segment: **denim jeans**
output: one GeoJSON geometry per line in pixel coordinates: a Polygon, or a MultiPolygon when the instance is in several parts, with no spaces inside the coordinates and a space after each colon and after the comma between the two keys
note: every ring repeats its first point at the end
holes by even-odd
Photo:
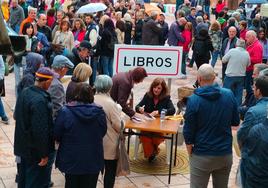
{"type": "Polygon", "coordinates": [[[7,115],[6,115],[4,107],[0,96],[0,116],[2,119],[7,117],[7,115]]]}
{"type": "Polygon", "coordinates": [[[37,163],[35,164],[30,162],[26,159],[25,158],[21,158],[20,170],[19,175],[18,188],[48,188],[48,183],[49,185],[46,166],[40,167],[37,163]]]}
{"type": "Polygon", "coordinates": [[[26,59],[27,58],[23,57],[21,62],[15,62],[14,65],[15,82],[15,95],[17,99],[18,95],[17,90],[18,85],[22,79],[24,70],[25,70],[26,66],[26,59]]]}
{"type": "Polygon", "coordinates": [[[225,76],[224,83],[223,82],[223,87],[230,89],[231,89],[236,99],[238,105],[239,107],[242,103],[243,90],[244,86],[245,77],[243,76],[237,76],[233,77],[225,76]]]}
{"type": "Polygon", "coordinates": [[[113,57],[103,56],[101,56],[101,63],[103,74],[107,75],[111,77],[113,76],[113,57]]]}
{"type": "Polygon", "coordinates": [[[218,50],[216,50],[212,52],[211,66],[214,68],[217,61],[219,54],[220,56],[220,51],[218,50]]]}
{"type": "Polygon", "coordinates": [[[188,56],[188,52],[183,52],[182,60],[181,71],[182,74],[186,75],[186,63],[188,56]]]}
{"type": "Polygon", "coordinates": [[[252,93],[253,92],[252,88],[253,82],[252,74],[253,76],[253,71],[246,71],[245,86],[245,90],[246,88],[247,95],[252,93]]]}

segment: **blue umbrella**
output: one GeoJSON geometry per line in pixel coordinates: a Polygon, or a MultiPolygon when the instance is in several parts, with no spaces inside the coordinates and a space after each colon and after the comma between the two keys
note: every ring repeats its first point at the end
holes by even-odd
{"type": "Polygon", "coordinates": [[[246,3],[247,4],[259,4],[268,3],[268,0],[247,0],[246,3]]]}

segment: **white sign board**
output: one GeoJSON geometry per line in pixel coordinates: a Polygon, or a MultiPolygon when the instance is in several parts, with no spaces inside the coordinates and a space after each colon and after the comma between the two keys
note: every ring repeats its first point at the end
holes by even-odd
{"type": "Polygon", "coordinates": [[[146,70],[148,75],[157,76],[162,76],[166,78],[177,78],[180,73],[181,62],[182,58],[182,47],[159,46],[141,45],[115,45],[114,62],[114,73],[125,72],[130,70],[136,67],[144,67],[146,70]]]}
{"type": "Polygon", "coordinates": [[[260,15],[264,17],[268,17],[268,4],[262,4],[261,7],[260,11],[260,15]]]}

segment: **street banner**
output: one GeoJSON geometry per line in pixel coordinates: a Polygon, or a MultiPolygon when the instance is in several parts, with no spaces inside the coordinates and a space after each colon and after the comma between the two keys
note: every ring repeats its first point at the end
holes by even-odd
{"type": "Polygon", "coordinates": [[[182,47],[159,46],[141,45],[123,45],[115,45],[114,62],[114,74],[121,72],[125,72],[130,70],[136,67],[144,67],[146,70],[149,76],[162,76],[166,78],[178,78],[180,71],[182,56],[182,47]]]}

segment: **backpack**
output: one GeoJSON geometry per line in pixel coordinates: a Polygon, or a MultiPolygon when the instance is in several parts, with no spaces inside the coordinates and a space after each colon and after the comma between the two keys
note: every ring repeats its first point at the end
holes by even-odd
{"type": "Polygon", "coordinates": [[[206,54],[208,50],[207,49],[207,42],[204,40],[195,40],[194,43],[193,47],[193,51],[194,51],[196,55],[201,56],[207,55],[206,54]]]}

